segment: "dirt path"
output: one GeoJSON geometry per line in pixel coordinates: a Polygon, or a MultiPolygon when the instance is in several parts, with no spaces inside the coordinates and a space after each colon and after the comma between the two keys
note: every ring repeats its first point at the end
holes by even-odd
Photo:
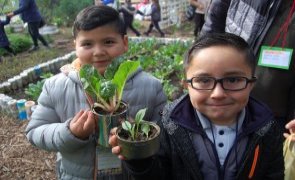
{"type": "Polygon", "coordinates": [[[2,116],[0,119],[0,158],[0,179],[7,180],[25,179],[28,180],[45,179],[52,180],[56,179],[55,172],[55,153],[50,153],[43,150],[40,150],[32,146],[27,140],[24,134],[24,131],[28,121],[20,121],[7,116],[2,116]]]}

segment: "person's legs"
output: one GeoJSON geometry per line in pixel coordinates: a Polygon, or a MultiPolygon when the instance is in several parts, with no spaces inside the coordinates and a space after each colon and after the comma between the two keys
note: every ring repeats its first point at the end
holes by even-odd
{"type": "Polygon", "coordinates": [[[36,33],[36,26],[37,28],[37,32],[38,30],[38,23],[34,22],[29,22],[28,25],[28,31],[32,39],[34,45],[33,49],[34,47],[36,51],[38,47],[38,41],[36,33]]]}
{"type": "Polygon", "coordinates": [[[6,49],[10,54],[16,55],[15,51],[9,46],[6,46],[2,48],[6,49]]]}
{"type": "Polygon", "coordinates": [[[194,18],[195,23],[194,36],[197,37],[199,33],[200,32],[202,27],[204,23],[204,14],[195,13],[194,18]]]}
{"type": "Polygon", "coordinates": [[[149,26],[148,32],[147,30],[144,34],[147,36],[148,36],[151,31],[152,31],[153,27],[154,26],[152,22],[151,22],[149,26]]]}
{"type": "Polygon", "coordinates": [[[131,24],[133,23],[129,24],[129,28],[137,35],[135,36],[140,36],[140,32],[131,24]]]}
{"type": "Polygon", "coordinates": [[[161,37],[164,37],[165,35],[163,31],[162,33],[162,29],[161,31],[159,24],[159,21],[154,21],[153,23],[158,32],[160,33],[161,37]]]}
{"type": "Polygon", "coordinates": [[[28,23],[30,27],[29,30],[30,28],[32,38],[34,42],[34,46],[35,44],[35,40],[38,47],[38,43],[37,40],[39,39],[42,43],[44,46],[48,47],[48,43],[46,41],[43,37],[43,36],[40,35],[39,30],[40,21],[36,22],[32,22],[28,23]]]}

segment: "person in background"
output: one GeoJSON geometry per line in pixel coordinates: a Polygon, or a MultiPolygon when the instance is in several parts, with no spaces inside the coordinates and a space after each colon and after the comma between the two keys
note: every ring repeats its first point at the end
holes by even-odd
{"type": "Polygon", "coordinates": [[[144,34],[147,36],[149,36],[149,34],[152,30],[154,26],[160,34],[161,37],[164,37],[165,36],[164,32],[160,29],[159,23],[161,20],[161,10],[160,5],[158,0],[152,0],[152,5],[151,9],[152,7],[151,14],[151,22],[148,29],[144,34]]]}
{"type": "MultiPolygon", "coordinates": [[[[46,80],[39,98],[37,107],[32,114],[31,119],[26,128],[26,135],[31,144],[44,150],[57,152],[57,158],[56,167],[58,179],[74,179],[93,180],[95,173],[98,178],[109,179],[121,179],[123,175],[117,173],[112,175],[112,169],[108,169],[108,174],[99,173],[101,169],[97,166],[98,172],[95,171],[96,154],[101,155],[100,151],[96,149],[98,134],[94,131],[97,124],[97,120],[91,110],[91,103],[87,99],[79,77],[79,70],[82,65],[87,64],[93,65],[101,75],[103,74],[108,65],[117,57],[123,55],[128,49],[128,40],[124,23],[117,10],[105,5],[93,5],[81,10],[76,17],[73,27],[73,34],[77,59],[70,64],[63,67],[62,72],[46,80]]],[[[160,81],[153,76],[143,71],[143,68],[138,68],[136,72],[128,77],[123,93],[122,101],[128,103],[129,109],[129,114],[133,119],[137,111],[147,107],[147,113],[145,118],[150,121],[156,121],[161,118],[160,113],[167,100],[160,81]]],[[[113,154],[109,150],[108,154],[104,153],[107,159],[113,154]]],[[[117,168],[113,167],[115,170],[121,167],[120,162],[117,168]]]]}
{"type": "Polygon", "coordinates": [[[42,35],[39,32],[39,28],[42,22],[42,18],[37,6],[35,0],[19,0],[19,9],[16,10],[7,14],[7,16],[11,18],[12,17],[16,15],[20,14],[20,15],[22,19],[25,23],[28,23],[28,31],[33,41],[33,47],[28,51],[35,51],[39,49],[38,41],[39,39],[46,48],[50,48],[49,45],[42,35]]]}
{"type": "Polygon", "coordinates": [[[190,4],[196,8],[194,16],[194,20],[195,24],[194,33],[195,37],[198,37],[199,33],[200,32],[203,25],[205,21],[205,15],[207,12],[207,10],[211,0],[189,0],[190,4]]]}
{"type": "Polygon", "coordinates": [[[209,8],[205,23],[202,29],[201,34],[217,32],[229,32],[240,36],[246,40],[254,51],[256,58],[257,67],[256,74],[259,80],[253,90],[252,95],[258,99],[266,103],[272,110],[276,118],[280,125],[280,127],[284,132],[284,127],[288,121],[295,118],[295,58],[294,53],[295,43],[294,39],[295,33],[294,9],[295,3],[293,0],[263,0],[259,1],[255,0],[213,0],[209,8]],[[267,49],[272,49],[274,46],[282,50],[276,52],[280,54],[287,54],[287,58],[280,59],[279,56],[270,56],[273,58],[278,58],[273,62],[287,62],[283,69],[279,67],[281,66],[275,63],[268,64],[267,59],[261,57],[262,53],[267,53],[267,49]],[[282,47],[293,51],[293,53],[288,54],[282,48],[282,47]]]}
{"type": "Polygon", "coordinates": [[[139,180],[152,179],[186,180],[201,179],[208,180],[223,179],[227,180],[240,179],[261,179],[284,180],[283,138],[271,111],[265,104],[251,97],[250,93],[256,81],[255,72],[255,58],[252,50],[244,39],[231,33],[213,34],[201,36],[187,52],[184,61],[184,71],[188,90],[187,94],[165,106],[162,118],[158,123],[161,129],[160,140],[160,148],[156,155],[144,159],[132,160],[126,160],[120,153],[121,148],[117,145],[117,140],[114,134],[116,128],[112,129],[109,142],[112,147],[112,152],[122,159],[124,165],[134,178],[139,180]]]}
{"type": "Polygon", "coordinates": [[[135,36],[139,36],[141,35],[139,31],[133,26],[134,15],[137,13],[140,13],[138,14],[144,15],[143,13],[135,9],[132,5],[131,0],[125,0],[125,4],[120,7],[118,11],[122,13],[123,14],[126,31],[128,27],[129,28],[137,35],[135,36]]]}
{"type": "Polygon", "coordinates": [[[5,31],[4,26],[10,23],[10,17],[6,16],[6,19],[4,20],[0,20],[0,47],[6,50],[9,54],[16,55],[15,51],[10,47],[10,43],[7,36],[5,31]]]}

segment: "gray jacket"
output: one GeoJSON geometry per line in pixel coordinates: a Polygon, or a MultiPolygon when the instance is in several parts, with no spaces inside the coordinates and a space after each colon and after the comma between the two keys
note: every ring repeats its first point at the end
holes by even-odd
{"type": "MultiPolygon", "coordinates": [[[[50,78],[45,82],[42,92],[38,100],[38,105],[35,111],[33,112],[32,117],[26,129],[26,134],[28,139],[33,145],[45,150],[57,152],[57,173],[59,179],[93,179],[95,153],[96,151],[96,138],[94,134],[86,140],[82,140],[77,138],[70,132],[69,127],[70,122],[76,113],[83,109],[88,109],[90,108],[86,100],[78,75],[77,71],[71,71],[67,74],[61,73],[50,78]]],[[[165,104],[167,99],[162,88],[161,82],[154,77],[148,74],[140,68],[127,80],[123,94],[123,100],[129,104],[129,114],[132,118],[138,110],[147,106],[148,110],[145,119],[155,121],[160,120],[160,112],[165,104]]]]}

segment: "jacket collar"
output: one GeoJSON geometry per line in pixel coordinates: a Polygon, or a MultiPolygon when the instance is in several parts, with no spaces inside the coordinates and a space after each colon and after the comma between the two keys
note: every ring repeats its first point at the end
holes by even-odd
{"type": "MultiPolygon", "coordinates": [[[[273,116],[270,109],[264,104],[258,101],[251,97],[250,97],[247,105],[245,109],[246,111],[245,119],[242,126],[242,134],[248,134],[253,132],[256,131],[261,128],[271,120],[273,120],[273,116]]],[[[184,95],[180,100],[171,113],[170,118],[176,123],[183,127],[192,131],[196,133],[204,133],[198,117],[197,116],[193,107],[190,101],[190,99],[188,95],[184,95]]]]}

